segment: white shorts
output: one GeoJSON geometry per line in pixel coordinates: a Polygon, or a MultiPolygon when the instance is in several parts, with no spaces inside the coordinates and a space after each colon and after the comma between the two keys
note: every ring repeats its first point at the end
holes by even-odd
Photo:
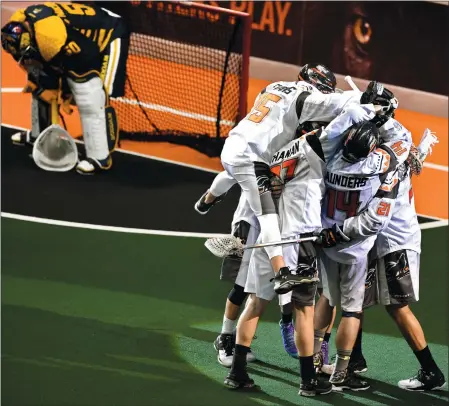
{"type": "MultiPolygon", "coordinates": [[[[274,298],[275,294],[274,289],[274,282],[270,282],[270,279],[274,278],[275,275],[269,257],[264,249],[255,249],[249,250],[251,254],[248,270],[248,274],[245,286],[245,292],[256,295],[258,298],[270,301],[274,298]]],[[[256,243],[260,242],[259,238],[256,243]]]]}
{"type": "MultiPolygon", "coordinates": [[[[252,250],[245,250],[242,259],[241,263],[236,279],[235,284],[236,284],[242,287],[245,287],[247,279],[250,261],[252,250]]],[[[254,245],[256,242],[259,235],[259,230],[252,226],[251,225],[248,235],[246,243],[248,245],[254,245]]]]}
{"type": "Polygon", "coordinates": [[[357,264],[345,264],[339,263],[329,258],[325,253],[320,253],[321,264],[323,287],[324,294],[329,300],[330,306],[336,306],[341,305],[341,310],[349,312],[359,312],[363,310],[365,287],[365,282],[367,273],[368,257],[362,258],[357,264]]]}
{"type": "Polygon", "coordinates": [[[378,300],[382,305],[405,304],[416,302],[419,300],[419,278],[420,256],[418,252],[410,250],[400,250],[388,254],[377,260],[377,274],[378,300]]]}

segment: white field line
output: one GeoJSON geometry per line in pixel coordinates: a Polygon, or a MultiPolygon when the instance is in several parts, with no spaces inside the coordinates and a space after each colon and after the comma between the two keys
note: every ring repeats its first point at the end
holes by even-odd
{"type": "MultiPolygon", "coordinates": [[[[201,121],[205,121],[214,123],[217,119],[214,117],[208,116],[197,113],[190,112],[178,110],[170,107],[151,103],[145,103],[134,100],[118,97],[120,98],[111,98],[111,99],[125,104],[132,105],[139,105],[146,109],[158,111],[172,114],[184,117],[201,121]]],[[[2,88],[1,91],[3,93],[22,93],[22,88],[2,88]]],[[[234,126],[235,122],[228,120],[221,120],[220,123],[221,125],[230,126],[234,126]]]]}
{"type": "MultiPolygon", "coordinates": [[[[75,228],[89,229],[94,230],[116,232],[136,234],[154,235],[180,237],[208,238],[224,236],[228,234],[212,233],[178,232],[176,231],[156,230],[132,228],[110,226],[64,221],[17,214],[12,213],[2,212],[1,217],[6,218],[30,222],[51,225],[75,228]]],[[[427,229],[449,226],[448,220],[441,220],[429,223],[420,224],[420,228],[424,230],[427,229]]]]}
{"type": "Polygon", "coordinates": [[[30,222],[51,225],[67,227],[116,232],[138,234],[154,235],[165,236],[187,237],[204,238],[208,238],[221,236],[225,236],[227,234],[211,233],[179,232],[175,231],[155,230],[132,228],[108,226],[92,224],[73,222],[65,221],[29,216],[10,213],[2,212],[0,217],[6,218],[30,222]]]}

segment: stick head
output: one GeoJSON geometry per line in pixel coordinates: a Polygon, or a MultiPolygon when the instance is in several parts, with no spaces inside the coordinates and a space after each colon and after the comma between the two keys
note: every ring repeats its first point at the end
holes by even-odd
{"type": "Polygon", "coordinates": [[[239,238],[232,235],[227,235],[229,236],[216,237],[208,239],[204,244],[207,249],[214,255],[220,258],[223,258],[229,255],[236,255],[242,257],[243,253],[244,246],[239,238]]]}

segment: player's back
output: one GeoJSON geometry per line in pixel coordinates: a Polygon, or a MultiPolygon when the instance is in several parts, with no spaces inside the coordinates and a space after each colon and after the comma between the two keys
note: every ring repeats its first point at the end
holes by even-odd
{"type": "Polygon", "coordinates": [[[304,92],[319,92],[316,88],[305,82],[286,82],[280,81],[269,85],[259,93],[251,110],[247,115],[230,133],[222,153],[222,161],[231,165],[236,165],[256,161],[263,162],[269,164],[274,153],[283,147],[294,138],[298,120],[296,109],[296,101],[299,95],[304,92]]]}
{"type": "MultiPolygon", "coordinates": [[[[341,149],[327,165],[325,179],[326,190],[322,210],[322,218],[323,228],[331,228],[335,223],[342,227],[345,220],[358,215],[366,209],[378,191],[382,183],[389,173],[390,156],[385,150],[378,148],[365,159],[356,163],[350,163],[344,160],[341,149]]],[[[356,263],[359,257],[367,255],[377,236],[370,236],[352,240],[346,244],[340,244],[335,247],[324,250],[328,256],[336,261],[344,263],[356,263]]]]}
{"type": "Polygon", "coordinates": [[[285,185],[279,201],[280,226],[282,238],[292,237],[298,234],[313,232],[318,232],[321,228],[321,203],[324,193],[324,185],[325,163],[319,137],[320,129],[292,141],[274,155],[271,164],[271,171],[281,178],[285,185]]]}
{"type": "Polygon", "coordinates": [[[398,194],[391,218],[386,229],[379,234],[376,241],[377,251],[377,256],[382,257],[387,254],[402,249],[408,249],[417,252],[421,252],[421,232],[418,221],[415,208],[413,190],[411,182],[410,169],[403,164],[400,168],[399,175],[401,181],[398,194]]]}
{"type": "Polygon", "coordinates": [[[126,33],[126,27],[121,17],[102,8],[96,6],[92,7],[84,4],[72,3],[65,3],[47,2],[43,4],[31,6],[25,9],[24,12],[28,19],[33,23],[40,22],[35,28],[38,41],[38,45],[44,44],[49,41],[54,41],[64,43],[62,38],[67,35],[69,40],[73,39],[74,32],[79,33],[83,36],[97,43],[99,50],[103,51],[110,42],[126,33]],[[62,29],[50,18],[55,16],[58,17],[64,22],[66,28],[67,34],[57,32],[62,29]]]}

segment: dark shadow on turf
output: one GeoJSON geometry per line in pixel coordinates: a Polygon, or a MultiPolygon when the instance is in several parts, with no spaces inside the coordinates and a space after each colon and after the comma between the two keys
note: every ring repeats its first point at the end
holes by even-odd
{"type": "Polygon", "coordinates": [[[234,187],[217,209],[211,210],[207,217],[199,215],[193,208],[194,204],[210,185],[216,174],[149,159],[115,152],[113,168],[108,172],[93,176],[80,176],[75,171],[64,173],[47,172],[38,168],[30,157],[31,148],[11,145],[10,135],[16,131],[2,127],[1,147],[2,167],[2,211],[32,216],[76,222],[125,227],[197,232],[229,232],[232,218],[239,196],[239,189],[234,187]]]}

